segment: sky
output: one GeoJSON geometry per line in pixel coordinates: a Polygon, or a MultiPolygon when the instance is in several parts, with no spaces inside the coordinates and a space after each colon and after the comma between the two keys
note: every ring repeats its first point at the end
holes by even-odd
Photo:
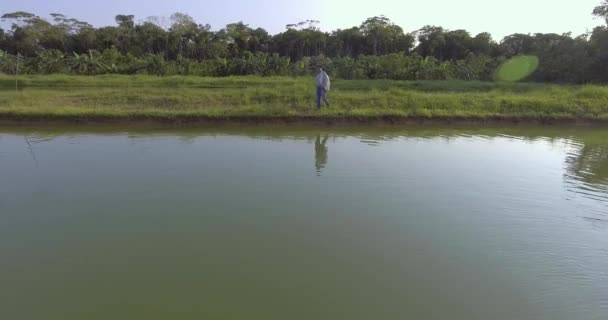
{"type": "Polygon", "coordinates": [[[377,15],[385,15],[408,32],[416,30],[426,25],[438,25],[450,30],[465,29],[473,34],[481,32],[490,32],[497,41],[510,34],[517,33],[560,33],[571,32],[575,35],[583,34],[604,22],[590,15],[593,9],[601,0],[418,0],[313,0],[303,1],[281,0],[179,0],[164,1],[144,0],[99,0],[95,1],[71,0],[0,0],[0,13],[19,11],[27,11],[47,18],[49,13],[56,12],[91,23],[96,26],[114,25],[114,16],[118,14],[133,14],[138,21],[150,16],[169,16],[176,11],[190,14],[198,23],[211,25],[214,30],[220,29],[228,23],[242,21],[253,27],[261,27],[273,34],[283,31],[286,25],[309,19],[319,20],[321,30],[328,31],[360,25],[366,18],[377,15]]]}

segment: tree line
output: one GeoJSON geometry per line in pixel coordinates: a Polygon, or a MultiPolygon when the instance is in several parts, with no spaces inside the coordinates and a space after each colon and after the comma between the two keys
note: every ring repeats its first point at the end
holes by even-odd
{"type": "MultiPolygon", "coordinates": [[[[579,83],[608,81],[608,27],[601,26],[586,34],[574,37],[570,34],[512,34],[497,42],[487,32],[473,35],[465,30],[449,30],[436,26],[427,26],[412,32],[407,32],[384,16],[371,17],[355,27],[327,32],[320,31],[318,21],[310,20],[287,25],[285,31],[274,35],[261,28],[254,28],[242,22],[232,23],[215,32],[209,25],[198,24],[189,14],[177,13],[168,18],[151,17],[137,23],[133,15],[116,15],[116,25],[97,28],[88,23],[53,12],[51,22],[27,11],[2,14],[1,19],[11,24],[10,30],[0,29],[0,73],[15,74],[19,65],[20,72],[33,74],[67,73],[91,75],[108,73],[127,74],[225,76],[231,75],[294,76],[311,74],[320,65],[336,77],[350,79],[436,80],[441,79],[491,80],[497,67],[509,58],[519,55],[533,55],[539,58],[539,68],[527,80],[549,82],[579,83]]],[[[608,26],[608,0],[593,9],[593,15],[605,19],[608,26]]]]}

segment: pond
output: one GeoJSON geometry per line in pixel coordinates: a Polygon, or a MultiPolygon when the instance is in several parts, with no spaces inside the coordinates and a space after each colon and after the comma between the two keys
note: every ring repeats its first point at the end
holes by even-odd
{"type": "Polygon", "coordinates": [[[337,127],[333,128],[281,127],[224,127],[201,129],[86,127],[4,127],[0,129],[0,319],[471,319],[608,319],[608,130],[558,127],[452,128],[337,127]]]}

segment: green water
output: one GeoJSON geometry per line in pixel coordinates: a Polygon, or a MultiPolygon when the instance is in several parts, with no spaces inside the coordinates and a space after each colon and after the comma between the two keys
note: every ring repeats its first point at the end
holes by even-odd
{"type": "Polygon", "coordinates": [[[608,319],[608,130],[551,128],[428,128],[412,129],[378,128],[293,128],[141,129],[107,128],[87,129],[0,127],[0,319],[450,319],[608,319]]]}

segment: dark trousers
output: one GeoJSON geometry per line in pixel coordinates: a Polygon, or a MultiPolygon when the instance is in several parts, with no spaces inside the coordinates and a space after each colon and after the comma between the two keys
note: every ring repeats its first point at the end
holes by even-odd
{"type": "Polygon", "coordinates": [[[320,109],[321,107],[321,99],[322,99],[328,107],[330,104],[326,96],[327,92],[324,87],[317,87],[316,95],[317,109],[320,109]]]}

